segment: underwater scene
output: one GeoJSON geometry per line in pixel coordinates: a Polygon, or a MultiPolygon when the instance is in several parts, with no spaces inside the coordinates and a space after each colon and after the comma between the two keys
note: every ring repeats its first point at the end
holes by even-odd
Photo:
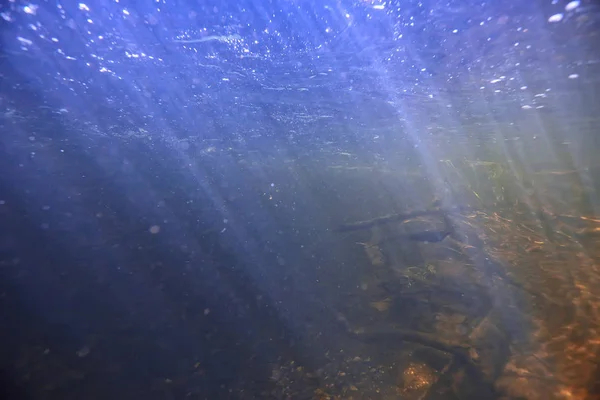
{"type": "Polygon", "coordinates": [[[600,5],[592,0],[481,1],[477,0],[286,0],[26,1],[14,0],[0,3],[0,399],[83,399],[488,400],[600,400],[600,5]]]}

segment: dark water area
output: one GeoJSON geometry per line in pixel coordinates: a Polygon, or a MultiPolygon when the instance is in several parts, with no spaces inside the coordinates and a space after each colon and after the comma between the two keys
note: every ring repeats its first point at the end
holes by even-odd
{"type": "MultiPolygon", "coordinates": [[[[316,260],[307,259],[299,243],[312,233],[299,225],[285,226],[295,217],[272,210],[265,195],[291,189],[284,184],[275,190],[266,181],[250,175],[228,174],[225,188],[214,181],[209,166],[198,166],[198,173],[188,173],[175,158],[153,161],[152,149],[123,145],[119,154],[133,166],[131,176],[100,168],[72,147],[59,165],[20,167],[9,156],[2,157],[2,170],[20,172],[3,177],[3,288],[6,328],[4,341],[13,352],[25,344],[33,351],[28,356],[54,359],[54,370],[38,372],[73,375],[86,384],[60,392],[60,398],[121,396],[144,385],[149,396],[163,389],[176,397],[184,395],[162,381],[193,377],[193,384],[202,396],[223,396],[240,375],[269,384],[270,368],[282,357],[298,360],[313,368],[321,362],[323,342],[307,338],[307,325],[330,326],[328,330],[337,329],[309,282],[314,282],[316,260]],[[110,375],[112,384],[99,391],[97,386],[110,375]],[[213,190],[210,195],[197,189],[203,181],[213,190]]],[[[298,203],[296,218],[307,214],[307,204],[298,203]]],[[[41,160],[56,150],[49,146],[38,153],[41,160]]],[[[319,210],[310,212],[317,220],[310,223],[313,230],[319,225],[319,210]]],[[[285,182],[286,176],[270,176],[275,182],[285,182]]],[[[94,145],[94,154],[102,153],[102,143],[94,145]]],[[[218,160],[221,168],[228,160],[218,160]]]]}

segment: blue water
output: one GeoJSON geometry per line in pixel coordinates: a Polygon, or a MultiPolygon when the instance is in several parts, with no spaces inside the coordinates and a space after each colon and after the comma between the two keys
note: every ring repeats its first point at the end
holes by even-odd
{"type": "MultiPolygon", "coordinates": [[[[551,184],[565,212],[597,213],[597,111],[599,7],[593,2],[347,1],[291,1],[15,2],[0,5],[0,294],[2,323],[0,370],[9,398],[54,399],[154,398],[158,399],[341,398],[499,398],[508,392],[495,381],[502,372],[480,374],[461,351],[431,350],[421,337],[420,370],[406,359],[408,338],[364,340],[357,332],[381,321],[364,276],[373,267],[363,244],[376,236],[339,233],[341,225],[426,208],[437,198],[444,207],[468,206],[498,208],[532,189],[515,180],[513,189],[469,175],[476,167],[502,163],[530,173],[575,173],[585,195],[575,201],[574,189],[555,180],[551,184]],[[413,368],[425,377],[427,391],[397,377],[413,368]],[[458,390],[452,380],[463,372],[467,376],[458,390]],[[472,177],[479,185],[462,187],[461,179],[472,177]]],[[[428,332],[420,317],[441,312],[444,303],[467,316],[461,330],[498,307],[503,334],[490,339],[503,349],[531,333],[530,321],[500,305],[519,307],[524,291],[483,290],[459,275],[423,297],[402,298],[406,282],[389,281],[385,297],[394,297],[388,321],[396,328],[428,332]]],[[[421,243],[382,244],[387,262],[424,264],[421,243]]],[[[498,265],[473,255],[480,269],[494,274],[498,265]]],[[[458,235],[466,244],[481,248],[488,242],[458,235]]],[[[499,349],[499,364],[507,361],[499,349]]]]}

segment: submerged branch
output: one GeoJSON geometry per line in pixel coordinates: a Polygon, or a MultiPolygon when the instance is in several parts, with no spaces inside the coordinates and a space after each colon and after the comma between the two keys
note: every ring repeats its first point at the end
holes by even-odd
{"type": "Polygon", "coordinates": [[[457,207],[445,208],[438,208],[426,210],[421,210],[408,213],[394,214],[386,216],[378,217],[372,219],[341,225],[338,229],[339,232],[345,232],[357,230],[368,229],[374,226],[381,225],[393,222],[403,221],[418,217],[431,215],[442,216],[452,213],[475,210],[474,208],[469,206],[455,206],[457,207]]]}
{"type": "Polygon", "coordinates": [[[456,343],[437,338],[435,335],[421,332],[390,328],[392,329],[384,329],[359,331],[355,333],[359,339],[369,342],[375,342],[388,340],[401,341],[407,341],[416,343],[458,356],[472,363],[474,362],[469,355],[470,346],[465,344],[456,343]]]}
{"type": "Polygon", "coordinates": [[[477,360],[478,356],[474,347],[469,345],[450,341],[439,338],[432,334],[400,329],[395,329],[362,330],[355,332],[357,338],[366,342],[395,341],[404,341],[416,343],[451,354],[463,365],[469,373],[480,381],[490,384],[490,380],[483,372],[477,360]]]}

